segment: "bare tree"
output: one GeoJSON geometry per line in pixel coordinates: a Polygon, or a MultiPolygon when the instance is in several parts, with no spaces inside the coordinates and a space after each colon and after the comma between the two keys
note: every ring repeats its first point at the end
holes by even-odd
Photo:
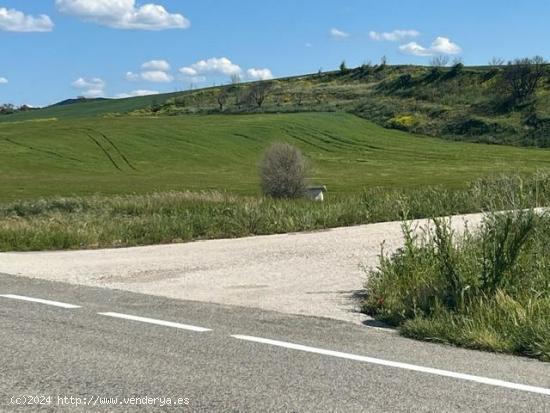
{"type": "Polygon", "coordinates": [[[360,68],[365,71],[371,69],[373,66],[372,61],[370,60],[368,61],[363,62],[360,68]]]}
{"type": "Polygon", "coordinates": [[[4,115],[11,114],[15,113],[16,109],[14,105],[7,103],[9,104],[4,104],[0,105],[0,114],[4,115]]]}
{"type": "Polygon", "coordinates": [[[455,57],[452,62],[452,66],[463,65],[464,63],[464,61],[462,57],[455,57]]]}
{"type": "Polygon", "coordinates": [[[433,57],[430,61],[430,65],[434,67],[446,67],[449,63],[449,57],[445,55],[440,55],[433,57]]]}
{"type": "Polygon", "coordinates": [[[502,74],[502,78],[504,83],[504,87],[510,94],[511,99],[515,102],[519,102],[524,101],[533,96],[540,80],[543,77],[545,69],[545,62],[542,57],[538,56],[531,58],[517,59],[507,64],[502,74]]]}
{"type": "Polygon", "coordinates": [[[498,57],[494,57],[490,59],[488,63],[489,66],[503,66],[505,63],[504,59],[498,57]]]}
{"type": "Polygon", "coordinates": [[[296,198],[305,195],[308,168],[307,163],[299,149],[291,145],[282,143],[275,143],[266,151],[260,167],[260,173],[262,188],[265,195],[277,198],[296,198]]]}
{"type": "Polygon", "coordinates": [[[302,90],[298,90],[295,94],[295,96],[296,102],[298,106],[302,106],[304,98],[304,93],[302,90]]]}
{"type": "Polygon", "coordinates": [[[239,109],[241,109],[241,106],[243,102],[243,92],[242,87],[238,86],[239,85],[235,85],[231,87],[231,89],[234,95],[234,105],[239,109]]]}
{"type": "Polygon", "coordinates": [[[228,96],[227,92],[225,89],[221,89],[217,97],[217,101],[219,106],[219,110],[223,112],[223,108],[227,100],[228,96]]]}
{"type": "Polygon", "coordinates": [[[241,83],[241,78],[239,74],[232,74],[230,78],[231,79],[231,83],[234,85],[241,83]]]}
{"type": "Polygon", "coordinates": [[[265,82],[259,82],[253,85],[251,89],[250,95],[260,109],[267,96],[267,95],[271,88],[271,83],[263,81],[265,82]]]}
{"type": "Polygon", "coordinates": [[[339,68],[339,69],[341,73],[345,73],[349,71],[345,60],[343,60],[340,65],[339,68]]]}

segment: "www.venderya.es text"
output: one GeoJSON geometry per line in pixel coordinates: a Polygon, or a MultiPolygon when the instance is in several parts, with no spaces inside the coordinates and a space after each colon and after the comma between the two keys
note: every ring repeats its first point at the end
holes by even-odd
{"type": "Polygon", "coordinates": [[[85,396],[47,395],[20,395],[11,397],[9,403],[14,406],[72,406],[76,407],[81,406],[154,406],[162,407],[169,406],[188,406],[190,403],[190,399],[186,397],[142,396],[120,397],[115,397],[92,395],[85,396]]]}

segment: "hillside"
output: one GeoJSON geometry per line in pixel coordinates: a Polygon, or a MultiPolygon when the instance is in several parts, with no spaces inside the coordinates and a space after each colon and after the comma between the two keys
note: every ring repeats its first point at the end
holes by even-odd
{"type": "Polygon", "coordinates": [[[550,72],[546,66],[533,98],[511,105],[503,86],[504,66],[464,67],[376,66],[365,65],[358,68],[335,72],[328,72],[255,83],[232,85],[159,95],[115,100],[95,101],[48,107],[41,110],[0,117],[0,121],[15,121],[42,118],[77,118],[95,116],[118,116],[124,114],[147,116],[224,113],[228,114],[314,112],[343,112],[352,113],[385,127],[419,134],[456,140],[490,143],[501,143],[524,146],[550,146],[550,72]]]}
{"type": "Polygon", "coordinates": [[[97,99],[82,101],[75,99],[71,99],[37,110],[30,112],[24,112],[8,115],[0,116],[0,123],[5,122],[17,122],[30,120],[58,118],[59,119],[70,119],[91,117],[102,116],[115,113],[122,114],[130,112],[135,110],[149,107],[156,102],[163,103],[177,94],[173,93],[153,96],[144,96],[121,99],[97,99]]]}
{"type": "Polygon", "coordinates": [[[527,173],[550,168],[550,151],[502,146],[486,146],[415,136],[405,132],[386,129],[351,114],[339,113],[304,113],[300,114],[263,114],[234,116],[216,115],[187,115],[167,117],[124,116],[109,118],[69,119],[0,123],[0,201],[59,195],[115,194],[175,190],[218,190],[251,195],[258,193],[257,166],[263,152],[270,142],[277,140],[287,141],[300,147],[313,165],[313,182],[327,185],[332,193],[357,193],[368,187],[410,188],[431,184],[440,184],[450,188],[463,187],[478,177],[503,173],[527,173]]]}

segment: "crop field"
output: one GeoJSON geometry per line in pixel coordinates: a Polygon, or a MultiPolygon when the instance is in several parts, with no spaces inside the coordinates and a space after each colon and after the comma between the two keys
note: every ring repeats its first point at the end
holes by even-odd
{"type": "Polygon", "coordinates": [[[401,189],[440,184],[449,188],[459,188],[480,177],[505,173],[526,174],[550,168],[550,151],[546,150],[453,142],[386,129],[351,114],[339,113],[303,113],[295,114],[215,115],[197,115],[146,117],[131,116],[66,119],[52,118],[0,123],[0,202],[44,197],[77,195],[146,193],[173,190],[215,190],[253,196],[259,192],[257,170],[263,151],[273,141],[289,142],[301,148],[312,166],[312,183],[325,184],[331,193],[345,194],[356,193],[366,188],[380,187],[401,189]]]}

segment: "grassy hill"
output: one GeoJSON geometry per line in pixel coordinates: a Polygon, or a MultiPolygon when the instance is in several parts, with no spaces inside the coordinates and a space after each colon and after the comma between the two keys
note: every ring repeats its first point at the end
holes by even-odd
{"type": "Polygon", "coordinates": [[[532,99],[510,107],[503,107],[501,84],[504,69],[500,67],[466,67],[364,66],[355,69],[306,75],[269,81],[231,85],[152,96],[130,98],[67,102],[38,110],[0,116],[0,201],[58,195],[141,193],[154,191],[215,189],[244,194],[257,194],[257,164],[263,151],[272,141],[281,140],[300,146],[315,168],[312,182],[329,185],[331,192],[350,193],[374,186],[406,188],[435,184],[458,188],[481,176],[511,172],[526,173],[550,167],[549,151],[490,145],[478,145],[456,141],[507,143],[516,145],[545,146],[550,143],[550,80],[546,71],[532,99]],[[258,105],[258,93],[266,98],[258,105]]]}
{"type": "Polygon", "coordinates": [[[173,93],[160,95],[143,96],[121,99],[96,99],[84,101],[79,101],[75,99],[76,103],[60,104],[53,105],[37,110],[17,113],[10,115],[0,116],[0,123],[5,122],[16,122],[40,119],[49,119],[53,118],[62,119],[69,119],[95,117],[117,113],[122,114],[141,109],[150,107],[157,102],[162,103],[178,94],[173,93]]]}
{"type": "Polygon", "coordinates": [[[125,115],[150,116],[223,113],[228,114],[335,112],[353,113],[386,128],[402,130],[418,134],[464,141],[546,147],[550,145],[550,68],[543,66],[544,73],[532,97],[511,106],[503,82],[505,66],[469,67],[375,66],[364,65],[358,68],[342,71],[321,73],[247,84],[230,85],[183,92],[115,100],[95,101],[48,107],[41,110],[0,117],[0,122],[46,118],[71,119],[94,116],[109,117],[125,115]],[[265,98],[260,107],[254,98],[254,91],[264,88],[265,98]],[[223,104],[220,110],[220,96],[223,104]]]}
{"type": "Polygon", "coordinates": [[[527,173],[550,168],[550,150],[471,144],[417,136],[405,132],[386,129],[351,114],[339,113],[299,113],[295,114],[211,115],[93,117],[85,119],[34,120],[0,123],[0,201],[62,195],[142,193],[171,190],[202,190],[213,189],[244,194],[258,194],[257,164],[265,148],[274,140],[285,141],[299,146],[310,160],[314,170],[313,182],[326,184],[332,193],[353,193],[369,187],[411,188],[431,184],[441,184],[450,188],[464,187],[467,182],[482,176],[504,173],[527,173]]]}

